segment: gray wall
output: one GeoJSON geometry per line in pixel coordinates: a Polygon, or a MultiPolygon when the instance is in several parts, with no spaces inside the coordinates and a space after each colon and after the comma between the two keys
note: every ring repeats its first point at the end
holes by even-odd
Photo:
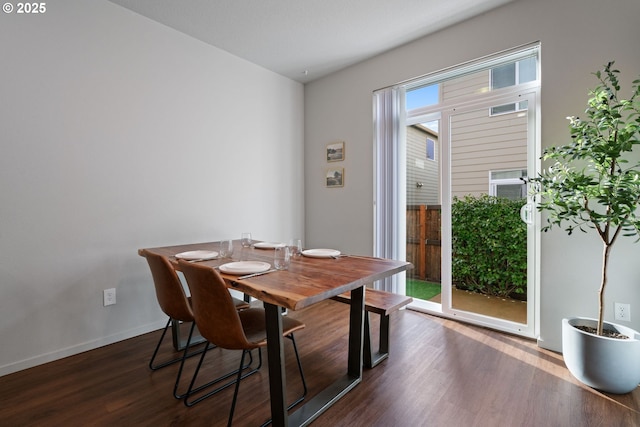
{"type": "Polygon", "coordinates": [[[0,375],[140,334],[164,326],[165,318],[158,307],[146,261],[137,255],[138,248],[239,237],[242,231],[252,231],[256,238],[276,241],[303,234],[303,86],[105,1],[60,0],[47,3],[47,13],[37,16],[0,13],[0,200],[0,375]],[[102,290],[116,287],[117,305],[102,307],[102,290]]]}
{"type": "MultiPolygon", "coordinates": [[[[372,229],[373,159],[372,92],[377,89],[503,50],[540,40],[542,45],[542,146],[566,142],[568,137],[566,116],[580,114],[585,108],[588,90],[596,82],[590,73],[614,58],[624,75],[624,83],[629,84],[640,72],[640,58],[638,54],[640,3],[636,0],[617,0],[613,3],[596,0],[517,0],[512,3],[309,84],[305,88],[305,207],[307,244],[314,246],[330,245],[351,253],[371,254],[373,245],[372,229]],[[348,156],[345,161],[345,187],[339,191],[325,189],[322,184],[325,144],[335,140],[346,140],[348,156]]],[[[568,238],[562,231],[542,235],[541,282],[541,346],[558,350],[561,346],[560,323],[561,317],[573,315],[597,316],[596,294],[599,275],[601,249],[596,236],[579,236],[568,238]]],[[[613,301],[631,303],[632,326],[640,330],[640,265],[637,261],[640,251],[640,246],[624,240],[614,249],[608,296],[608,318],[612,319],[613,301]]]]}

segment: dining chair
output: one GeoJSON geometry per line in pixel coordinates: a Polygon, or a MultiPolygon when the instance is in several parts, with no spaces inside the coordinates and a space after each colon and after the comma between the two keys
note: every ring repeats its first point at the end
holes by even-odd
{"type": "MultiPolygon", "coordinates": [[[[254,307],[240,311],[235,310],[234,306],[224,280],[216,270],[206,266],[192,264],[179,260],[180,267],[185,277],[192,296],[192,305],[194,316],[201,334],[206,340],[220,348],[232,350],[242,350],[242,354],[236,380],[191,401],[187,398],[192,395],[189,391],[184,401],[186,406],[191,406],[235,383],[235,388],[227,426],[231,426],[235,409],[239,387],[241,380],[258,371],[262,362],[261,348],[267,345],[265,318],[265,312],[263,308],[254,307]],[[249,372],[243,372],[244,360],[247,354],[251,355],[252,349],[258,349],[260,362],[259,366],[249,372]]],[[[287,408],[290,409],[302,401],[306,396],[307,388],[298,351],[293,333],[304,328],[305,324],[288,316],[282,318],[283,337],[289,338],[292,342],[303,387],[303,394],[287,408]]],[[[198,372],[206,354],[206,349],[202,354],[191,383],[190,390],[195,383],[198,372]]]]}
{"type": "MultiPolygon", "coordinates": [[[[185,393],[179,395],[177,391],[186,358],[202,353],[206,350],[206,346],[190,353],[188,351],[191,346],[191,342],[196,324],[191,305],[191,299],[186,294],[179,277],[167,258],[144,250],[142,254],[146,259],[150,268],[155,288],[157,300],[163,312],[168,316],[168,320],[149,362],[149,368],[154,371],[178,362],[181,362],[177,375],[173,393],[175,397],[179,399],[185,397],[185,393]],[[154,365],[159,349],[172,322],[190,322],[191,326],[185,347],[181,356],[154,365]]],[[[235,309],[250,308],[247,302],[229,296],[235,309]]]]}

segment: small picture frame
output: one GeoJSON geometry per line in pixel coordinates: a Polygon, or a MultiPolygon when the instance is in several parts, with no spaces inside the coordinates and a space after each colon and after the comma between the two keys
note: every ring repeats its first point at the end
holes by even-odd
{"type": "Polygon", "coordinates": [[[345,157],[345,145],[344,141],[332,143],[327,145],[326,150],[326,157],[328,162],[332,162],[343,161],[345,157]]]}
{"type": "Polygon", "coordinates": [[[344,187],[344,168],[340,167],[336,167],[334,168],[328,168],[326,174],[326,187],[329,188],[344,187]]]}

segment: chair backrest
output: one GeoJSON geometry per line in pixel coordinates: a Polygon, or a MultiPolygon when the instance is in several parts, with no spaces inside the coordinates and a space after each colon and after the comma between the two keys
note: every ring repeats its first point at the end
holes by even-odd
{"type": "Polygon", "coordinates": [[[144,250],[142,254],[146,259],[149,265],[152,275],[158,302],[163,312],[173,319],[188,322],[194,321],[193,313],[190,304],[177,273],[166,257],[154,254],[144,250]]]}
{"type": "Polygon", "coordinates": [[[255,348],[253,344],[249,343],[245,335],[240,317],[222,277],[213,268],[202,265],[198,265],[179,260],[180,268],[185,277],[192,296],[192,307],[196,323],[202,336],[219,347],[227,349],[246,349],[255,348]]]}

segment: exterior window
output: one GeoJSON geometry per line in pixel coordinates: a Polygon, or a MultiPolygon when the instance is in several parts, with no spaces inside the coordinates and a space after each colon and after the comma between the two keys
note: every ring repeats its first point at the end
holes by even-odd
{"type": "MultiPolygon", "coordinates": [[[[493,90],[516,85],[536,80],[536,58],[527,58],[522,60],[496,67],[491,69],[491,89],[493,90]]],[[[526,103],[521,102],[503,105],[491,108],[491,115],[495,115],[525,110],[527,107],[526,103]]]]}
{"type": "Polygon", "coordinates": [[[435,105],[440,102],[440,84],[430,84],[432,85],[423,86],[406,91],[406,100],[405,107],[407,111],[411,110],[435,105]]]}
{"type": "Polygon", "coordinates": [[[493,196],[506,198],[514,200],[524,198],[526,197],[526,185],[524,179],[527,175],[526,168],[521,170],[490,171],[489,188],[489,195],[493,196]]]}
{"type": "Polygon", "coordinates": [[[435,142],[433,139],[427,138],[426,141],[426,156],[428,160],[436,161],[435,160],[435,142]]]}

